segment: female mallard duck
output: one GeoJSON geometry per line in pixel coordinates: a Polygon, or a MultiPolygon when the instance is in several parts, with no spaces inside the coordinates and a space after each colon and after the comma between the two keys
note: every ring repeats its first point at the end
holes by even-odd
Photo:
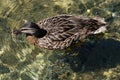
{"type": "Polygon", "coordinates": [[[105,19],[99,19],[101,18],[95,19],[93,19],[81,16],[65,15],[60,15],[58,16],[52,17],[48,19],[42,20],[37,23],[29,22],[25,23],[21,28],[20,26],[20,29],[14,31],[13,33],[16,35],[21,33],[25,33],[26,35],[26,37],[28,41],[29,42],[40,47],[46,48],[49,49],[64,49],[70,46],[73,42],[77,41],[81,41],[85,39],[86,37],[87,36],[91,34],[97,34],[102,32],[105,31],[106,27],[107,26],[105,21],[103,20],[105,19]]]}

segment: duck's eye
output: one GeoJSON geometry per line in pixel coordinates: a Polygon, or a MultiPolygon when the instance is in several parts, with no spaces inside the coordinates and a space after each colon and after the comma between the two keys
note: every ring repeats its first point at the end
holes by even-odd
{"type": "Polygon", "coordinates": [[[21,31],[24,31],[29,29],[21,29],[21,31]]]}

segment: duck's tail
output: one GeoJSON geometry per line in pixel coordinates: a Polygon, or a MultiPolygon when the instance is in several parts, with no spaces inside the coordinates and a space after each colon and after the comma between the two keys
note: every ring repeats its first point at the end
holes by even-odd
{"type": "Polygon", "coordinates": [[[106,23],[104,18],[95,18],[95,19],[90,19],[91,25],[89,29],[91,30],[91,34],[99,34],[99,33],[105,32],[107,28],[106,27],[107,27],[107,23],[106,23]],[[93,22],[93,23],[92,23],[93,22]],[[93,25],[92,25],[93,24],[93,25]]]}

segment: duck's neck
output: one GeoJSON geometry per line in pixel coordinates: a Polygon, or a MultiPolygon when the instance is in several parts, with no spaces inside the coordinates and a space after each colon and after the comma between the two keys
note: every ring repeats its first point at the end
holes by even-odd
{"type": "Polygon", "coordinates": [[[38,29],[34,35],[35,37],[40,38],[44,37],[47,33],[47,31],[43,29],[39,29],[39,31],[38,29]]]}
{"type": "Polygon", "coordinates": [[[36,30],[37,31],[33,34],[26,34],[26,38],[28,36],[33,36],[37,38],[41,38],[45,36],[47,33],[47,31],[43,29],[40,29],[36,30]]]}
{"type": "Polygon", "coordinates": [[[43,29],[40,29],[37,31],[36,32],[34,35],[28,34],[26,34],[26,38],[29,43],[30,41],[30,43],[35,45],[38,41],[38,39],[44,37],[47,33],[47,31],[43,29]]]}

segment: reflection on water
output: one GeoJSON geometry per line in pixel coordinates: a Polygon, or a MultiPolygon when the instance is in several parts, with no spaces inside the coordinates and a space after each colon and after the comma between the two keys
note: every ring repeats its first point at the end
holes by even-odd
{"type": "Polygon", "coordinates": [[[41,0],[1,0],[0,3],[0,80],[100,80],[104,79],[115,80],[119,80],[120,74],[119,76],[120,64],[120,58],[119,60],[120,55],[117,53],[120,53],[119,47],[120,43],[120,10],[120,1],[116,0],[105,0],[107,1],[101,0],[47,0],[49,1],[41,0]],[[100,17],[104,17],[108,23],[109,24],[108,29],[103,39],[101,40],[96,41],[92,44],[88,42],[82,47],[74,49],[71,51],[55,51],[43,49],[40,49],[28,44],[25,40],[23,35],[16,38],[14,38],[11,34],[12,31],[17,28],[23,23],[24,23],[24,20],[32,21],[36,22],[42,19],[59,14],[66,14],[83,15],[93,17],[97,16],[100,17]]]}

